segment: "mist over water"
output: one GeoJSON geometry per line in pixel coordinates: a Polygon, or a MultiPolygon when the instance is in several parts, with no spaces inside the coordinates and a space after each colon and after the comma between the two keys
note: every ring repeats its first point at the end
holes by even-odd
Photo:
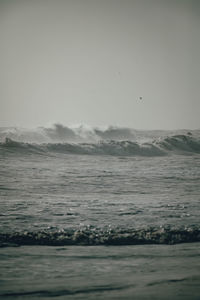
{"type": "Polygon", "coordinates": [[[94,142],[102,140],[135,140],[137,131],[133,129],[111,126],[104,127],[100,128],[96,127],[92,127],[87,125],[69,126],[65,126],[61,124],[57,123],[49,127],[39,127],[35,129],[29,130],[31,129],[15,128],[1,128],[0,135],[0,139],[1,141],[7,137],[17,141],[38,143],[53,142],[94,142]]]}
{"type": "Polygon", "coordinates": [[[29,129],[17,127],[0,127],[0,141],[4,141],[6,137],[17,141],[26,142],[38,143],[57,142],[95,142],[103,140],[118,140],[116,141],[124,140],[137,141],[144,140],[148,141],[154,138],[164,137],[168,136],[181,134],[186,135],[194,135],[198,137],[200,130],[189,130],[185,129],[181,130],[136,130],[132,128],[124,127],[111,126],[97,127],[92,127],[88,125],[66,126],[60,123],[56,123],[49,127],[38,127],[34,129],[29,129]]]}

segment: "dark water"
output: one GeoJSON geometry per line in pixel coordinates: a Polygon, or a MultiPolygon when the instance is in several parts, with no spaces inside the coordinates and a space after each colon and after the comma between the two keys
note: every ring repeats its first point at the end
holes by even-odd
{"type": "Polygon", "coordinates": [[[83,246],[58,247],[36,246],[26,246],[14,248],[0,248],[1,282],[1,288],[0,295],[1,299],[159,299],[177,299],[198,300],[200,295],[200,259],[199,261],[200,250],[199,243],[193,243],[189,244],[171,245],[121,246],[93,246],[89,247],[83,246]]]}

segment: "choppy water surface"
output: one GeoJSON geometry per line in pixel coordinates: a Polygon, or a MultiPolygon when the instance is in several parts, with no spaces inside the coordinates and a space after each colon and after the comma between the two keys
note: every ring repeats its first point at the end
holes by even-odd
{"type": "Polygon", "coordinates": [[[152,294],[156,287],[160,292],[160,299],[169,299],[161,291],[171,287],[170,298],[175,299],[197,299],[199,276],[195,263],[198,259],[199,251],[199,243],[175,246],[152,245],[140,246],[124,246],[143,244],[171,244],[200,241],[199,213],[200,209],[200,135],[198,131],[165,132],[161,131],[149,132],[113,128],[103,129],[68,128],[57,124],[54,128],[43,128],[33,131],[3,128],[0,131],[0,235],[2,266],[2,282],[0,296],[6,299],[18,297],[23,300],[29,297],[55,298],[80,299],[132,299],[148,299],[148,293],[152,294]],[[171,295],[177,288],[180,292],[174,298],[171,295]],[[190,259],[190,275],[185,274],[190,259]],[[41,285],[39,277],[44,276],[45,280],[41,285]],[[178,250],[181,255],[177,264],[178,250]],[[133,298],[133,292],[137,297],[133,298]]]}

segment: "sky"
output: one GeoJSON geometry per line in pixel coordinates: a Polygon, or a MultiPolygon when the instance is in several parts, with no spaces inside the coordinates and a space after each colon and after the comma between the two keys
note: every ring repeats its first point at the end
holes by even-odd
{"type": "Polygon", "coordinates": [[[200,129],[200,0],[0,0],[0,126],[36,127],[54,123],[61,123],[65,125],[86,124],[93,126],[111,125],[139,129],[200,129]]]}

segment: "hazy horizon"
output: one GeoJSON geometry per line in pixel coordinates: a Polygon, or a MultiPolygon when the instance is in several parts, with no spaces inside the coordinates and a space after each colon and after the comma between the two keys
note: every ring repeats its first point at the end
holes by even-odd
{"type": "Polygon", "coordinates": [[[54,123],[60,123],[66,126],[77,124],[86,124],[90,126],[102,126],[109,125],[146,130],[161,129],[169,130],[178,129],[200,129],[200,101],[199,97],[200,85],[200,37],[199,33],[200,23],[200,1],[196,0],[100,0],[59,0],[55,1],[37,0],[0,0],[0,126],[6,127],[10,126],[34,128],[40,126],[47,126],[54,123]]]}

